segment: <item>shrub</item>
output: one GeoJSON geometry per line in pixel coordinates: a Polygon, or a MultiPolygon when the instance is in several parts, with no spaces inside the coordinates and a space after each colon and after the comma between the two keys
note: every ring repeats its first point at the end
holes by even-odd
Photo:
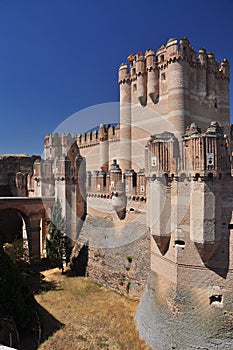
{"type": "Polygon", "coordinates": [[[132,261],[132,257],[130,256],[126,256],[126,258],[130,264],[132,261]]]}

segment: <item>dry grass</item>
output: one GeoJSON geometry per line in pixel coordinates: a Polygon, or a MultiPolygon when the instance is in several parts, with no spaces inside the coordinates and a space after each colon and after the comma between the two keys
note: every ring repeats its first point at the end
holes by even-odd
{"type": "Polygon", "coordinates": [[[62,323],[65,324],[63,328],[59,330],[39,347],[40,350],[74,350],[78,349],[89,350],[107,349],[112,350],[147,350],[152,349],[140,340],[134,322],[134,315],[138,305],[138,302],[125,297],[113,291],[98,285],[90,279],[86,278],[62,276],[58,270],[54,269],[45,272],[47,281],[56,282],[58,288],[41,294],[36,296],[37,301],[51,314],[62,323]]]}

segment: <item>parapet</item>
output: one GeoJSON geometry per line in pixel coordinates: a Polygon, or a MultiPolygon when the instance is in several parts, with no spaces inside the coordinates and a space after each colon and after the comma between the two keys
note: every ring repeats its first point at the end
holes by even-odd
{"type": "MultiPolygon", "coordinates": [[[[229,64],[227,60],[225,59],[219,64],[216,60],[213,52],[207,52],[204,48],[200,48],[198,54],[191,45],[188,39],[184,37],[179,40],[175,38],[171,38],[156,51],[149,49],[144,53],[140,52],[128,56],[129,64],[124,63],[119,66],[119,76],[118,80],[120,85],[125,84],[126,91],[128,94],[128,84],[132,84],[131,94],[136,93],[139,103],[143,106],[147,105],[148,99],[154,101],[152,102],[157,104],[159,91],[158,90],[159,80],[163,81],[163,76],[159,72],[168,68],[170,64],[178,62],[186,62],[192,70],[206,69],[206,74],[205,83],[202,76],[202,73],[198,73],[196,79],[205,84],[204,89],[206,91],[199,91],[199,93],[203,93],[211,95],[215,88],[215,79],[225,79],[229,80],[230,75],[229,64]],[[210,75],[214,72],[214,78],[210,75]]],[[[197,89],[198,84],[194,84],[197,89]]]]}
{"type": "Polygon", "coordinates": [[[80,149],[82,148],[94,146],[100,143],[108,140],[109,142],[118,141],[119,141],[120,137],[120,131],[119,124],[107,124],[109,125],[104,124],[100,124],[100,126],[99,127],[87,132],[83,134],[79,134],[77,137],[77,143],[80,149]]]}

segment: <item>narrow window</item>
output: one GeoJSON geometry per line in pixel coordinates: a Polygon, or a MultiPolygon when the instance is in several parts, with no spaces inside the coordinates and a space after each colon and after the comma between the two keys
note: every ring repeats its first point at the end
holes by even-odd
{"type": "Polygon", "coordinates": [[[217,305],[222,304],[222,295],[213,295],[209,297],[209,303],[210,305],[213,304],[217,305]]]}
{"type": "Polygon", "coordinates": [[[161,79],[162,81],[166,81],[166,74],[164,73],[161,74],[161,79]]]}
{"type": "Polygon", "coordinates": [[[175,241],[175,246],[185,247],[185,241],[178,239],[176,240],[175,241]]]}

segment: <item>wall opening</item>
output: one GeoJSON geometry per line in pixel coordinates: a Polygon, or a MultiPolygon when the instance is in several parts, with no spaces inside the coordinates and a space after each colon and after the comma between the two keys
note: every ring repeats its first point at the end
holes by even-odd
{"type": "Polygon", "coordinates": [[[210,306],[211,304],[216,305],[222,304],[223,299],[222,296],[223,295],[214,294],[216,295],[211,295],[209,298],[209,302],[210,306]]]}
{"type": "Polygon", "coordinates": [[[161,79],[162,81],[166,81],[166,74],[164,73],[161,74],[161,79]]]}
{"type": "Polygon", "coordinates": [[[175,246],[185,247],[185,241],[178,239],[176,240],[175,241],[175,246]]]}
{"type": "Polygon", "coordinates": [[[0,212],[0,240],[4,243],[13,243],[14,240],[23,238],[23,220],[21,214],[15,209],[5,209],[0,212]]]}
{"type": "Polygon", "coordinates": [[[0,244],[6,247],[10,251],[14,251],[14,255],[18,258],[23,258],[28,261],[29,253],[28,241],[26,223],[20,212],[16,209],[10,208],[0,211],[0,244]]]}

